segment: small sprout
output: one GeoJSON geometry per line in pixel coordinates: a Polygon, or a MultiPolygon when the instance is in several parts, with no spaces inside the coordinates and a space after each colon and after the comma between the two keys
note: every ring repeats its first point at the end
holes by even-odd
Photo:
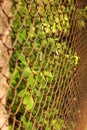
{"type": "Polygon", "coordinates": [[[74,65],[77,66],[79,61],[79,58],[76,53],[73,57],[74,61],[74,65]]]}

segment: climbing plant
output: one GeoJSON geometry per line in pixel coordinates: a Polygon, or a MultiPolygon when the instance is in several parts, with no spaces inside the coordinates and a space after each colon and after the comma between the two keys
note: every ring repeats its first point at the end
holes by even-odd
{"type": "MultiPolygon", "coordinates": [[[[78,64],[79,57],[78,59],[77,53],[72,50],[68,43],[67,37],[69,37],[71,32],[72,18],[73,11],[75,11],[74,2],[73,4],[72,0],[68,0],[68,6],[61,4],[63,5],[61,5],[59,0],[53,1],[55,0],[46,0],[42,1],[36,0],[34,2],[30,1],[22,0],[14,0],[13,3],[13,14],[15,14],[13,18],[12,29],[13,52],[12,57],[10,61],[10,69],[11,83],[11,87],[9,91],[8,102],[7,106],[8,105],[13,104],[11,108],[11,112],[16,115],[16,119],[22,122],[20,127],[26,128],[26,130],[38,130],[37,125],[39,121],[39,127],[40,127],[47,130],[62,130],[62,128],[66,128],[65,122],[62,118],[57,116],[59,112],[57,108],[55,106],[51,112],[48,108],[48,104],[53,104],[54,102],[54,98],[52,90],[52,85],[54,90],[59,88],[59,89],[64,87],[62,82],[61,84],[61,81],[57,87],[55,83],[56,82],[58,82],[63,76],[63,80],[69,80],[71,76],[72,72],[72,69],[76,67],[78,64]],[[47,113],[46,114],[41,116],[41,113],[38,113],[38,107],[42,107],[43,109],[43,113],[47,113]],[[29,120],[30,116],[30,113],[32,113],[32,116],[35,116],[36,126],[34,123],[33,119],[29,120]],[[46,95],[47,97],[44,96],[46,95]]],[[[10,121],[9,130],[13,129],[12,128],[12,120],[13,120],[10,116],[10,121]]],[[[15,125],[15,130],[19,128],[15,125]]]]}

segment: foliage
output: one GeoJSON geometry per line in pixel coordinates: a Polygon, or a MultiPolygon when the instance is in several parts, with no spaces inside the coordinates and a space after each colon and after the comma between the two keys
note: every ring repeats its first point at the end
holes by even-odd
{"type": "MultiPolygon", "coordinates": [[[[15,2],[18,2],[19,7],[17,12],[13,20],[12,30],[13,28],[12,37],[12,41],[15,41],[16,37],[16,33],[17,35],[17,41],[15,47],[14,46],[12,57],[10,63],[10,67],[11,83],[12,87],[10,88],[9,95],[8,104],[9,106],[12,102],[13,100],[13,96],[15,92],[16,93],[16,97],[14,103],[12,107],[12,113],[15,113],[20,103],[20,97],[22,101],[22,102],[20,110],[16,116],[17,119],[22,121],[22,126],[27,127],[26,130],[32,130],[33,126],[33,122],[32,121],[28,121],[29,119],[28,114],[29,116],[29,112],[33,112],[31,113],[35,116],[38,110],[38,106],[34,104],[37,99],[38,104],[39,103],[43,106],[45,102],[44,103],[45,98],[42,91],[44,90],[44,94],[48,94],[48,99],[47,99],[51,104],[54,101],[52,95],[51,96],[50,84],[53,86],[55,82],[59,80],[60,76],[63,75],[67,77],[67,79],[69,79],[71,75],[71,70],[78,65],[78,58],[77,54],[73,52],[71,48],[69,48],[68,43],[68,41],[64,39],[59,37],[59,35],[69,36],[71,26],[72,18],[69,17],[72,13],[74,9],[74,5],[72,2],[72,0],[68,0],[70,6],[68,7],[67,7],[63,5],[60,6],[59,4],[57,8],[54,6],[52,15],[51,10],[50,4],[46,6],[46,10],[43,8],[45,8],[43,3],[40,4],[38,11],[38,15],[36,17],[36,11],[37,9],[34,3],[31,3],[31,5],[30,12],[26,4],[25,0],[21,0],[21,2],[17,1],[19,0],[14,0],[16,1],[13,1],[13,13],[15,12],[16,6],[15,2]],[[23,118],[22,116],[25,110],[27,110],[27,114],[23,118]],[[61,72],[57,72],[59,67],[61,72]],[[65,65],[63,66],[62,62],[65,62],[65,65]]],[[[46,130],[51,130],[52,127],[55,130],[60,130],[65,127],[65,123],[64,123],[63,119],[58,118],[56,119],[54,118],[56,114],[55,112],[50,113],[52,114],[47,113],[49,114],[49,119],[42,118],[42,122],[39,124],[44,128],[45,125],[46,130]],[[50,122],[47,121],[50,120],[50,122]]],[[[40,115],[39,114],[36,119],[37,123],[40,119],[40,115]]],[[[55,0],[50,0],[49,3],[53,4],[55,0]]],[[[48,3],[48,0],[45,0],[44,3],[48,3]]],[[[56,108],[55,110],[58,115],[58,111],[56,108]]],[[[36,0],[37,4],[40,0],[36,0]]],[[[44,107],[44,111],[48,110],[44,107]]],[[[9,129],[11,129],[11,126],[9,126],[9,129]]],[[[35,127],[34,130],[38,130],[35,127]]],[[[60,87],[62,86],[57,86],[60,87]]],[[[47,108],[47,103],[46,106],[47,108]]]]}
{"type": "Polygon", "coordinates": [[[80,29],[84,28],[86,26],[87,16],[87,5],[86,7],[82,9],[78,9],[77,12],[77,27],[80,29]]]}

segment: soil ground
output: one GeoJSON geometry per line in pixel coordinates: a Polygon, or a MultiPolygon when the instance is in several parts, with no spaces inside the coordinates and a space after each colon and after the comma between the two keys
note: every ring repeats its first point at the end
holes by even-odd
{"type": "Polygon", "coordinates": [[[81,107],[81,119],[78,127],[77,130],[87,130],[87,94],[84,94],[84,96],[82,100],[81,107]]]}

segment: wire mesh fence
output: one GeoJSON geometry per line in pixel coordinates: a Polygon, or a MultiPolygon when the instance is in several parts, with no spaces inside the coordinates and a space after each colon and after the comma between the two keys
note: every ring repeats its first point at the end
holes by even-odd
{"type": "MultiPolygon", "coordinates": [[[[86,67],[87,62],[86,58],[87,50],[87,28],[86,24],[87,20],[87,1],[65,0],[17,0],[9,1],[4,1],[0,1],[1,12],[0,17],[6,21],[6,27],[3,26],[4,30],[0,32],[0,41],[1,57],[3,62],[0,66],[1,71],[0,74],[2,81],[0,84],[2,87],[0,94],[1,96],[1,105],[6,114],[5,113],[4,125],[1,121],[0,127],[1,129],[18,130],[75,130],[77,126],[81,120],[81,114],[80,110],[82,93],[86,90],[86,67]],[[5,94],[1,95],[2,91],[5,94]],[[3,86],[3,82],[5,82],[4,87],[3,86]],[[10,68],[8,63],[10,62],[10,68]],[[5,100],[7,95],[7,101],[5,100]],[[8,95],[6,94],[8,91],[8,95]]],[[[1,21],[1,26],[5,25],[3,21],[1,21]]]]}

